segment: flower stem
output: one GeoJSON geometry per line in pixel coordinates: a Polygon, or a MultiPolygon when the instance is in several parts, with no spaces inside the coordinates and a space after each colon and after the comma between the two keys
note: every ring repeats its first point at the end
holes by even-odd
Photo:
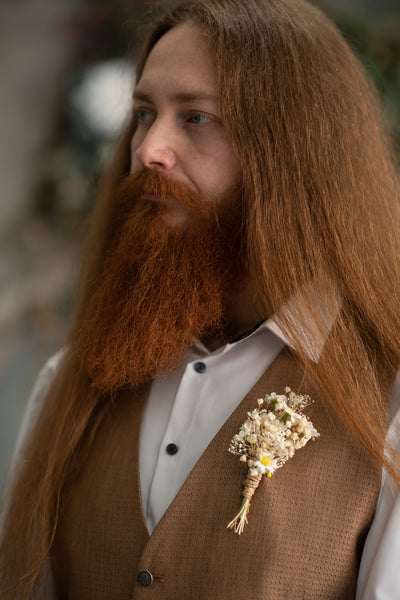
{"type": "Polygon", "coordinates": [[[239,512],[233,520],[228,524],[227,528],[232,530],[239,535],[243,532],[245,524],[248,522],[247,516],[249,511],[250,505],[250,501],[261,480],[262,476],[260,474],[253,476],[249,474],[243,485],[244,487],[242,504],[239,512]]]}

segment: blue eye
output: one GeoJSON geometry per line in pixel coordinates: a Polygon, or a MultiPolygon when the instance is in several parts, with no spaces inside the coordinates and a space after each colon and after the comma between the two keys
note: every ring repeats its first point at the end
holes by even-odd
{"type": "Polygon", "coordinates": [[[141,123],[147,123],[151,122],[152,118],[150,111],[143,109],[139,109],[137,112],[138,121],[141,123]]]}
{"type": "Polygon", "coordinates": [[[199,113],[193,113],[189,119],[193,124],[198,125],[209,123],[212,119],[206,115],[199,113]]]}

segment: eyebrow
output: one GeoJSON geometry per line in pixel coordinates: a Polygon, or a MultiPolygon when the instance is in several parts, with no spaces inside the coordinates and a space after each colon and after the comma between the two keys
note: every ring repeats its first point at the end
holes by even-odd
{"type": "MultiPolygon", "coordinates": [[[[208,93],[203,91],[197,90],[185,92],[178,92],[170,95],[170,99],[176,102],[183,103],[187,103],[200,100],[212,101],[213,102],[218,103],[218,99],[216,95],[208,93]]],[[[140,90],[135,90],[133,94],[134,100],[140,100],[149,103],[153,102],[151,95],[147,93],[140,90]]]]}

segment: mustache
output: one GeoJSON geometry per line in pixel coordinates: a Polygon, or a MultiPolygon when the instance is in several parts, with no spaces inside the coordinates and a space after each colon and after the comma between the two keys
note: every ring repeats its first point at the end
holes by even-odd
{"type": "Polygon", "coordinates": [[[142,203],[145,205],[158,205],[158,210],[162,210],[162,205],[166,206],[169,201],[175,201],[188,208],[199,217],[206,219],[217,218],[217,212],[215,203],[206,198],[201,194],[187,185],[173,180],[168,177],[160,171],[141,170],[127,176],[118,187],[116,196],[124,209],[133,208],[135,204],[142,203]]]}

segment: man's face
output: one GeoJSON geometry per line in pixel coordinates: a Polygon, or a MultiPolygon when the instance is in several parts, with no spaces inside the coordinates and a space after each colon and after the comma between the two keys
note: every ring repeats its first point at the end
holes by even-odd
{"type": "MultiPolygon", "coordinates": [[[[211,201],[217,202],[219,198],[226,198],[232,190],[232,203],[237,197],[242,175],[239,161],[220,121],[217,76],[213,53],[206,35],[198,27],[187,23],[172,29],[159,40],[149,55],[141,78],[135,90],[135,110],[138,120],[138,126],[131,143],[131,174],[143,169],[160,171],[172,181],[183,184],[211,201]]],[[[164,219],[168,225],[179,228],[189,220],[189,209],[172,197],[165,201],[164,219]]],[[[155,197],[148,197],[152,201],[161,201],[155,197]]]]}
{"type": "Polygon", "coordinates": [[[117,215],[103,272],[85,307],[87,318],[83,319],[77,340],[77,353],[94,386],[101,391],[114,391],[125,385],[134,386],[169,372],[178,365],[196,340],[208,338],[223,330],[227,300],[243,278],[241,242],[244,229],[241,201],[241,171],[238,159],[220,121],[216,70],[206,36],[196,27],[186,24],[172,29],[156,45],[150,54],[135,93],[135,107],[138,125],[132,140],[131,175],[125,178],[114,197],[117,215]]]}

